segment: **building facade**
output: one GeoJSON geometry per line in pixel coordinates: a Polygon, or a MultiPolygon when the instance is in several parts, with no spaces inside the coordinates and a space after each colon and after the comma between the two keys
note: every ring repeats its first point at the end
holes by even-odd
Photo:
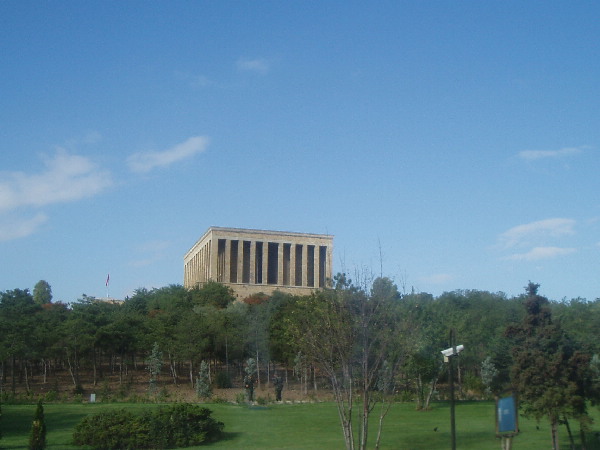
{"type": "Polygon", "coordinates": [[[260,292],[270,295],[275,290],[298,295],[304,295],[314,290],[328,286],[332,276],[333,235],[328,235],[231,228],[211,227],[205,233],[184,256],[184,287],[189,288],[199,286],[208,281],[216,281],[232,288],[238,298],[242,299],[260,292]]]}

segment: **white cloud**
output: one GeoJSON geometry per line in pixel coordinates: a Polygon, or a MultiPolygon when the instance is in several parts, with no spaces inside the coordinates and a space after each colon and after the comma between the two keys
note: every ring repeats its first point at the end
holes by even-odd
{"type": "Polygon", "coordinates": [[[208,138],[200,136],[196,136],[188,139],[182,143],[163,151],[145,152],[136,153],[130,156],[127,160],[130,170],[141,173],[148,172],[155,168],[167,166],[174,163],[191,157],[198,153],[203,152],[208,144],[208,138]]]}
{"type": "Polygon", "coordinates": [[[190,83],[191,87],[196,88],[202,88],[210,86],[214,84],[208,77],[201,75],[197,75],[199,76],[194,76],[190,77],[190,83]]]}
{"type": "Polygon", "coordinates": [[[537,240],[550,237],[557,237],[565,235],[570,235],[574,234],[574,230],[575,220],[564,218],[551,218],[517,226],[510,229],[500,235],[500,240],[505,249],[519,245],[523,245],[532,240],[537,240]]]}
{"type": "Polygon", "coordinates": [[[547,158],[555,158],[564,157],[581,153],[585,147],[568,147],[557,150],[527,150],[519,152],[518,156],[523,159],[530,161],[542,159],[547,158]]]}
{"type": "Polygon", "coordinates": [[[263,75],[268,74],[270,67],[268,63],[265,59],[258,58],[256,59],[240,58],[237,62],[237,66],[239,70],[244,71],[251,72],[263,75]]]}
{"type": "Polygon", "coordinates": [[[91,145],[99,143],[101,141],[102,137],[100,133],[96,131],[88,131],[85,135],[73,138],[68,140],[64,145],[69,148],[78,147],[82,145],[91,145]]]}
{"type": "Polygon", "coordinates": [[[420,278],[420,281],[431,284],[442,284],[450,281],[454,278],[451,275],[443,273],[439,273],[441,274],[434,274],[420,278]]]}
{"type": "Polygon", "coordinates": [[[548,247],[536,247],[528,252],[524,253],[514,254],[505,259],[511,260],[532,261],[554,258],[555,257],[567,255],[576,252],[576,249],[572,248],[548,247]]]}
{"type": "Polygon", "coordinates": [[[7,241],[26,237],[36,232],[42,224],[44,224],[48,219],[46,215],[42,213],[39,213],[31,219],[18,219],[8,220],[6,219],[0,222],[0,241],[7,241]]]}
{"type": "Polygon", "coordinates": [[[22,207],[39,207],[51,204],[74,201],[95,195],[112,185],[112,179],[108,172],[98,170],[88,158],[82,156],[69,154],[65,149],[58,148],[55,155],[51,157],[44,157],[45,170],[38,174],[28,174],[21,172],[11,172],[2,174],[3,181],[0,181],[0,212],[13,210],[22,207]]]}
{"type": "Polygon", "coordinates": [[[189,84],[189,86],[195,89],[205,88],[214,85],[216,83],[206,76],[200,75],[192,74],[188,72],[184,72],[176,71],[175,74],[176,79],[183,81],[189,84]]]}

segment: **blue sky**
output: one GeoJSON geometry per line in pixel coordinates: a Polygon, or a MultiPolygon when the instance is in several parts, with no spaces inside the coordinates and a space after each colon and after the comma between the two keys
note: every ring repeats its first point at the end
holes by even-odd
{"type": "Polygon", "coordinates": [[[121,299],[141,287],[151,288],[183,283],[183,256],[210,225],[334,234],[334,271],[370,271],[392,277],[402,289],[438,294],[457,289],[478,289],[519,295],[529,280],[542,284],[540,292],[553,300],[600,297],[600,184],[598,175],[600,143],[600,9],[598,2],[478,1],[381,2],[313,1],[40,2],[0,2],[0,289],[31,288],[42,278],[51,284],[55,300],[71,302],[85,295],[106,296],[105,280],[110,272],[110,295],[121,299]]]}

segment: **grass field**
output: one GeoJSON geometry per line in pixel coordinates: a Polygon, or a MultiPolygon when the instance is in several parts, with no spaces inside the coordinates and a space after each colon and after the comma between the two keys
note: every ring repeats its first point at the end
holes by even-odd
{"type": "MultiPolygon", "coordinates": [[[[208,404],[215,418],[225,423],[225,438],[219,442],[205,446],[192,448],[242,449],[344,449],[335,403],[316,403],[312,404],[287,404],[251,407],[229,404],[208,404]]],[[[385,420],[381,448],[386,449],[426,450],[450,448],[449,406],[445,403],[435,403],[429,412],[415,412],[413,404],[399,404],[394,406],[385,420]]],[[[85,449],[71,445],[73,427],[86,415],[113,408],[125,408],[134,411],[157,406],[148,404],[48,404],[44,405],[47,428],[47,448],[52,450],[85,449]]],[[[457,448],[479,450],[500,449],[500,442],[494,435],[494,404],[490,402],[458,403],[456,408],[457,448]]],[[[2,412],[0,448],[14,450],[27,448],[29,430],[36,405],[2,405],[2,412]]],[[[549,424],[545,421],[538,425],[533,421],[520,418],[521,434],[515,437],[513,443],[513,449],[540,449],[551,448],[549,424]]],[[[600,448],[600,442],[597,437],[600,427],[598,410],[594,408],[593,412],[596,422],[588,439],[588,450],[600,448]]],[[[377,408],[373,413],[369,448],[373,448],[376,436],[377,408]]],[[[562,448],[569,448],[565,426],[560,428],[562,448]]],[[[573,433],[578,434],[578,424],[572,422],[573,433]]]]}

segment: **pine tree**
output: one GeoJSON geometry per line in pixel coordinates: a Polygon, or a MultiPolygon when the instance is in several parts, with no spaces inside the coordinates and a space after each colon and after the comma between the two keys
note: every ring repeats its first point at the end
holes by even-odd
{"type": "Polygon", "coordinates": [[[32,424],[29,443],[29,450],[44,450],[46,446],[46,426],[44,416],[44,411],[41,398],[38,402],[36,410],[32,424]]]}
{"type": "Polygon", "coordinates": [[[159,346],[157,342],[155,342],[150,356],[149,357],[146,362],[150,373],[149,390],[151,394],[155,394],[157,390],[158,377],[160,373],[162,366],[163,361],[162,358],[163,357],[162,353],[159,349],[159,346]]]}
{"type": "Polygon", "coordinates": [[[537,294],[539,285],[530,282],[526,288],[527,296],[524,305],[527,312],[521,325],[508,327],[506,333],[513,341],[512,355],[514,361],[511,372],[511,376],[514,386],[518,390],[521,406],[525,415],[539,420],[543,417],[548,417],[551,426],[552,448],[558,450],[559,446],[558,428],[560,423],[573,417],[583,421],[587,416],[585,394],[581,387],[583,376],[580,367],[588,365],[589,359],[574,350],[572,343],[558,322],[553,321],[548,299],[537,294]]]}
{"type": "Polygon", "coordinates": [[[196,393],[199,398],[210,398],[212,394],[212,389],[209,378],[209,368],[207,363],[203,359],[201,362],[200,368],[196,382],[196,393]]]}

